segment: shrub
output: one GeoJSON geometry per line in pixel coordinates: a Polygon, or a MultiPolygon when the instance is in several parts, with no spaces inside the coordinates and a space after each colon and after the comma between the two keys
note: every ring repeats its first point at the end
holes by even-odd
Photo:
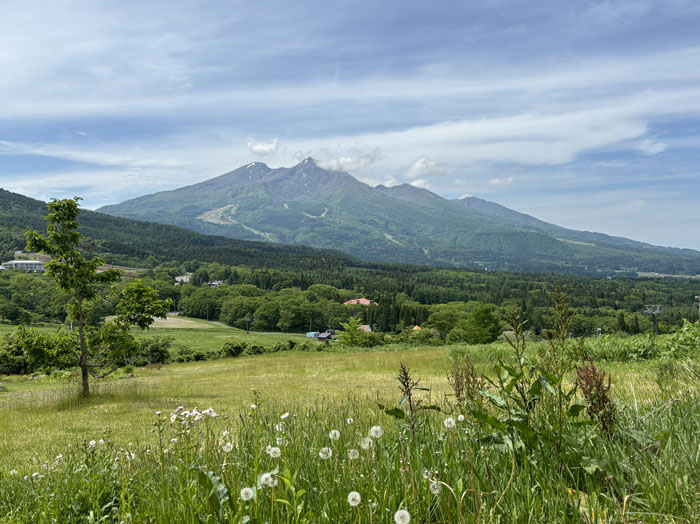
{"type": "Polygon", "coordinates": [[[137,361],[138,364],[159,364],[168,362],[170,358],[170,348],[174,339],[171,337],[154,336],[143,340],[140,343],[139,357],[137,361]]]}
{"type": "Polygon", "coordinates": [[[585,355],[597,361],[618,361],[622,362],[633,361],[641,361],[659,357],[662,350],[662,338],[649,334],[644,335],[629,336],[617,335],[608,335],[587,339],[584,345],[583,350],[585,355]]]}
{"type": "Polygon", "coordinates": [[[229,357],[237,357],[241,355],[247,348],[247,342],[238,342],[228,341],[224,343],[221,351],[224,356],[229,357]]]}

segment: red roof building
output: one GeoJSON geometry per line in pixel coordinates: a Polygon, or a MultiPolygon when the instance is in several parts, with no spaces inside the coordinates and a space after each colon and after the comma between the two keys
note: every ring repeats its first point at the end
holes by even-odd
{"type": "Polygon", "coordinates": [[[376,302],[371,301],[365,298],[357,298],[359,299],[354,299],[344,302],[344,305],[363,305],[367,306],[371,305],[378,306],[378,303],[376,302]]]}

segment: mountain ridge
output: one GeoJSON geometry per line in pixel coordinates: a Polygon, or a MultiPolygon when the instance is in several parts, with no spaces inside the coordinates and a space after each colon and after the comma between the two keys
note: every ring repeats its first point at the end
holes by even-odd
{"type": "Polygon", "coordinates": [[[254,162],[208,180],[169,191],[154,193],[99,209],[103,213],[176,225],[203,233],[243,239],[336,248],[364,260],[531,272],[558,272],[583,274],[647,271],[700,274],[700,252],[678,248],[668,248],[599,233],[567,229],[476,197],[450,200],[424,189],[407,184],[371,187],[346,172],[321,168],[310,157],[291,167],[271,168],[264,163],[254,162]]]}

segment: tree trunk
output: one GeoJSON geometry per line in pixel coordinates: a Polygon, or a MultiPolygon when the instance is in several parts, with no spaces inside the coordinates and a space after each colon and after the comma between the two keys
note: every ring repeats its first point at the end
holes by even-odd
{"type": "Polygon", "coordinates": [[[89,396],[89,378],[88,363],[87,361],[88,355],[84,332],[83,320],[82,297],[76,297],[77,303],[77,319],[80,347],[80,358],[79,365],[81,370],[82,382],[82,394],[85,398],[89,396]]]}

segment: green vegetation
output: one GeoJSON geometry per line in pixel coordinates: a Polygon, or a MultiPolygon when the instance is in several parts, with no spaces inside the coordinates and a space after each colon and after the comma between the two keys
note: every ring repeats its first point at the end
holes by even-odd
{"type": "MultiPolygon", "coordinates": [[[[434,347],[375,352],[285,352],[213,361],[140,368],[133,379],[125,375],[100,383],[89,400],[76,396],[66,377],[8,380],[0,401],[0,432],[7,436],[0,445],[0,522],[86,522],[93,521],[238,522],[246,515],[254,522],[388,522],[400,508],[409,512],[413,522],[636,522],[696,521],[700,516],[696,486],[700,485],[700,414],[697,385],[700,374],[697,364],[675,361],[686,371],[658,376],[655,362],[606,366],[613,380],[609,395],[616,408],[612,432],[604,431],[593,401],[581,392],[568,398],[567,420],[549,417],[549,403],[558,403],[558,391],[568,392],[578,377],[570,374],[559,384],[542,374],[570,342],[555,336],[552,344],[525,344],[530,399],[540,396],[524,425],[518,422],[517,402],[508,396],[517,392],[490,370],[495,356],[511,367],[517,355],[507,344],[434,347]],[[472,371],[460,376],[477,378],[483,371],[492,383],[479,398],[461,394],[445,379],[449,368],[470,361],[472,371]],[[409,376],[402,375],[402,399],[394,378],[402,362],[409,376]],[[248,501],[244,488],[252,488],[256,495],[248,501]]],[[[153,328],[157,333],[182,333],[184,340],[204,340],[219,327],[194,330],[186,328],[153,328]]],[[[507,380],[520,381],[517,371],[507,380]]]]}
{"type": "MultiPolygon", "coordinates": [[[[70,302],[80,281],[61,289],[50,276],[0,271],[0,436],[0,523],[49,522],[247,522],[387,522],[409,512],[413,522],[692,522],[700,519],[700,402],[700,324],[687,321],[696,318],[693,282],[677,280],[544,276],[363,263],[342,254],[209,238],[168,227],[85,213],[86,248],[110,261],[145,267],[138,277],[112,289],[105,283],[89,282],[90,307],[83,315],[85,340],[96,366],[113,373],[92,385],[91,397],[77,395],[79,336],[70,302]],[[662,303],[661,336],[653,338],[649,318],[640,312],[647,303],[662,303]],[[338,342],[321,343],[298,332],[339,328],[338,342]],[[379,305],[343,305],[361,295],[379,305]],[[183,314],[158,320],[170,303],[183,314]],[[175,285],[175,277],[190,272],[190,283],[175,285]],[[375,327],[371,333],[357,328],[363,323],[375,327]],[[570,293],[568,306],[558,291],[570,293]],[[601,333],[584,340],[583,333],[601,333]]],[[[13,222],[1,244],[11,250],[21,222],[13,222]]],[[[0,207],[11,201],[29,218],[25,200],[0,198],[0,207]]]]}

